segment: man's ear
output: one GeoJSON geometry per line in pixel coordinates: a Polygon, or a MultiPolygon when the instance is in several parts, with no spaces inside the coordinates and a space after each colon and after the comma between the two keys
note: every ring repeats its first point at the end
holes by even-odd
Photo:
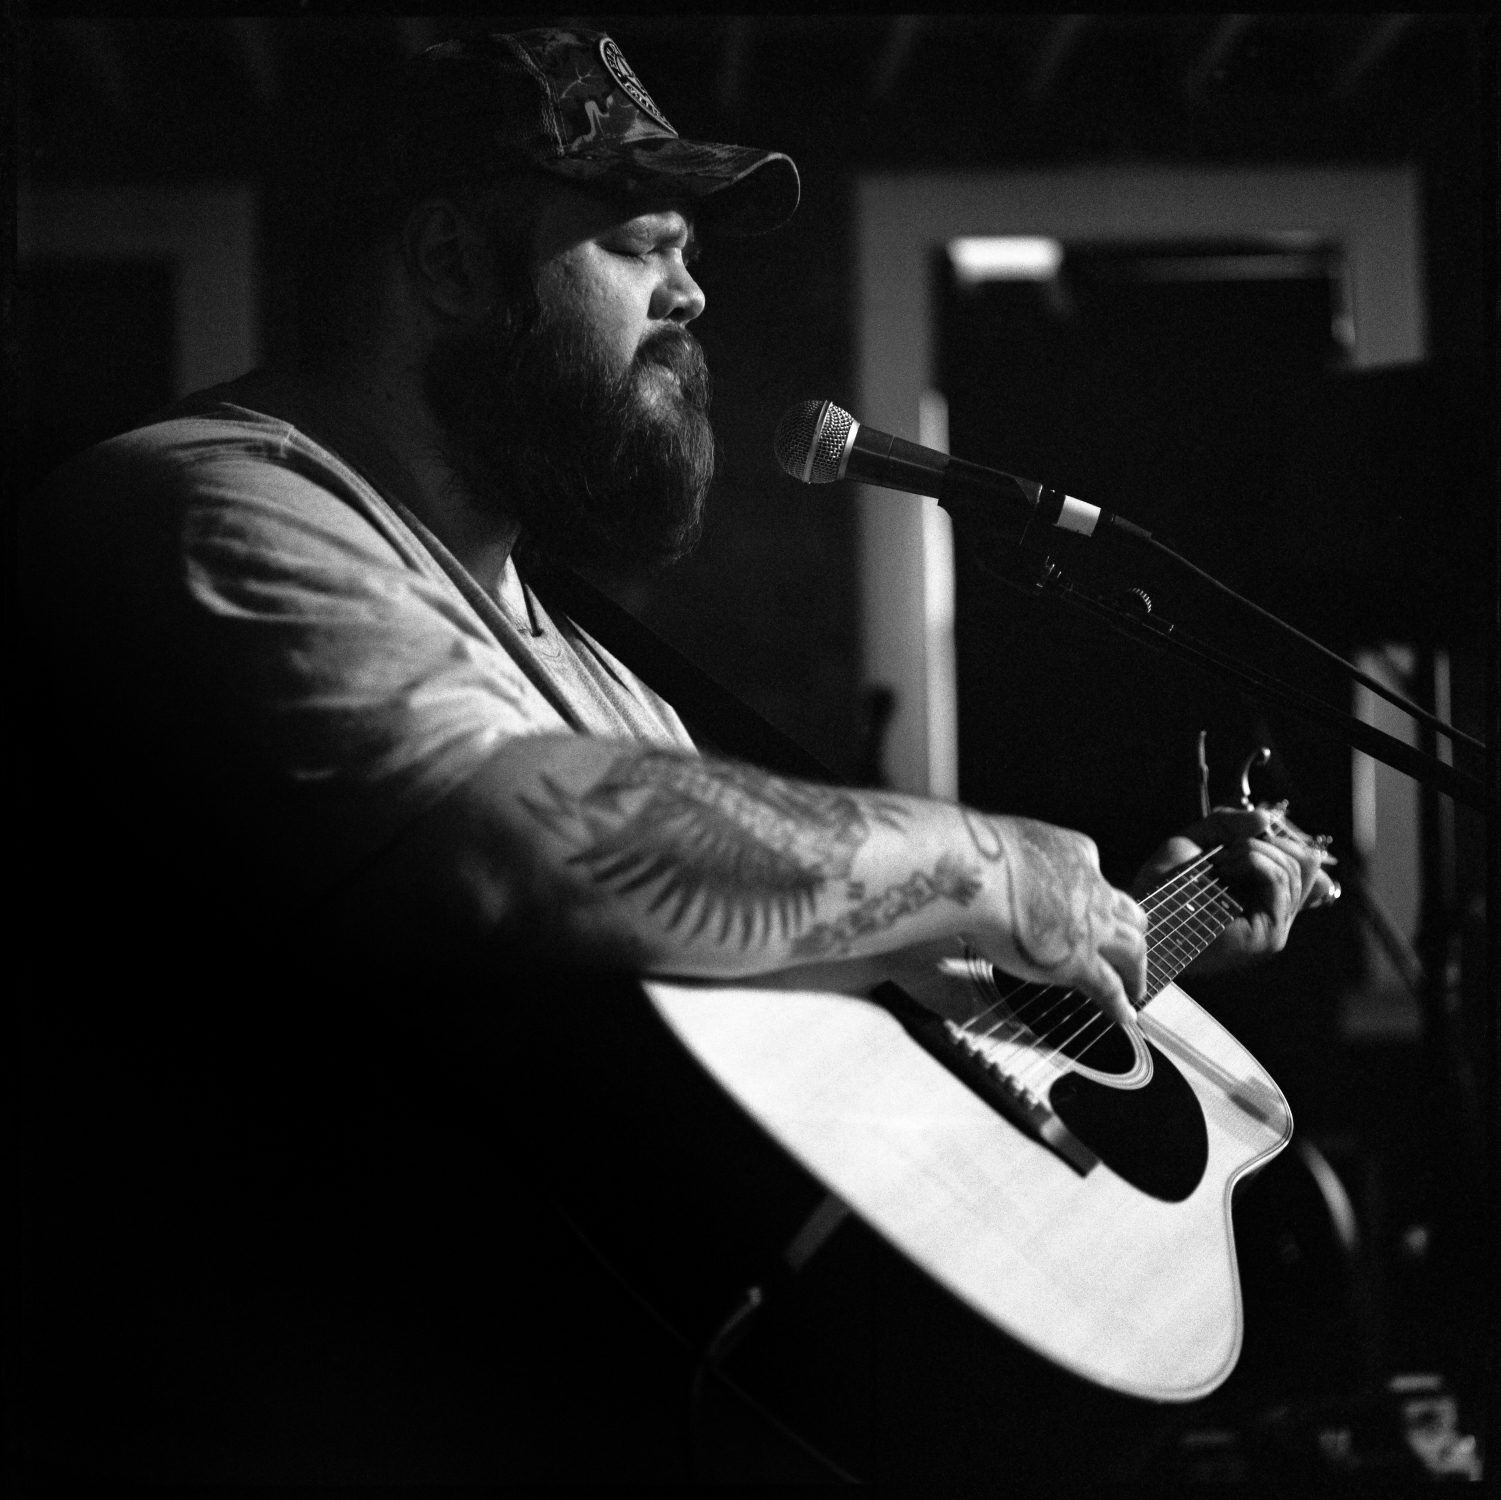
{"type": "Polygon", "coordinates": [[[484,315],[493,305],[496,293],[490,245],[478,224],[449,199],[435,198],[419,203],[406,218],[402,241],[403,264],[422,303],[446,319],[468,319],[484,315]]]}

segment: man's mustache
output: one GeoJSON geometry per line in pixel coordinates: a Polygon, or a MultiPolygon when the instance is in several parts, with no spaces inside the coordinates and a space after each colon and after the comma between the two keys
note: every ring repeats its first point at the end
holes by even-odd
{"type": "Polygon", "coordinates": [[[635,357],[637,364],[658,366],[666,369],[675,376],[685,395],[703,407],[707,407],[710,393],[710,377],[706,359],[699,341],[685,329],[669,327],[654,332],[639,344],[635,357]]]}

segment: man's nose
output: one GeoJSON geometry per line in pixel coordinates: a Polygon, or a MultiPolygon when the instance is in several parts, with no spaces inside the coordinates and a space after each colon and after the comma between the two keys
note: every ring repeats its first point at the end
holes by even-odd
{"type": "Polygon", "coordinates": [[[685,265],[680,263],[675,265],[659,284],[654,293],[649,315],[655,320],[669,320],[682,325],[689,323],[702,314],[706,304],[705,295],[685,265]]]}

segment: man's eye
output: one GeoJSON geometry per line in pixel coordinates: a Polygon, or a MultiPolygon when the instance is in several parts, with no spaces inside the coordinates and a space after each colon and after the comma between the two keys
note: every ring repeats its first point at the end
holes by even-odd
{"type": "MultiPolygon", "coordinates": [[[[654,244],[646,245],[626,242],[606,247],[612,254],[646,264],[659,255],[671,256],[676,247],[669,244],[654,244]]],[[[691,245],[682,249],[682,259],[685,266],[691,266],[700,256],[699,246],[691,245]]]]}

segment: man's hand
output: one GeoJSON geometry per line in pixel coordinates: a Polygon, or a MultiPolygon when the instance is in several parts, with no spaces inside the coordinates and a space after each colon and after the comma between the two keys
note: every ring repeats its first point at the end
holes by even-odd
{"type": "Polygon", "coordinates": [[[1005,865],[1006,878],[994,887],[1002,905],[996,931],[975,930],[974,939],[994,964],[1017,977],[1081,990],[1109,1019],[1130,1026],[1137,1021],[1133,1004],[1146,993],[1146,914],[1130,895],[1111,886],[1100,873],[1097,847],[1091,839],[1074,831],[1023,818],[992,817],[960,809],[975,850],[989,862],[1005,865]]]}
{"type": "Polygon", "coordinates": [[[1221,808],[1168,841],[1145,863],[1132,885],[1133,894],[1143,898],[1173,870],[1199,856],[1207,847],[1225,846],[1214,858],[1216,870],[1245,910],[1185,973],[1202,976],[1237,968],[1266,959],[1283,950],[1297,912],[1330,899],[1335,884],[1323,868],[1329,857],[1319,848],[1272,833],[1273,818],[1268,811],[1221,808]]]}

